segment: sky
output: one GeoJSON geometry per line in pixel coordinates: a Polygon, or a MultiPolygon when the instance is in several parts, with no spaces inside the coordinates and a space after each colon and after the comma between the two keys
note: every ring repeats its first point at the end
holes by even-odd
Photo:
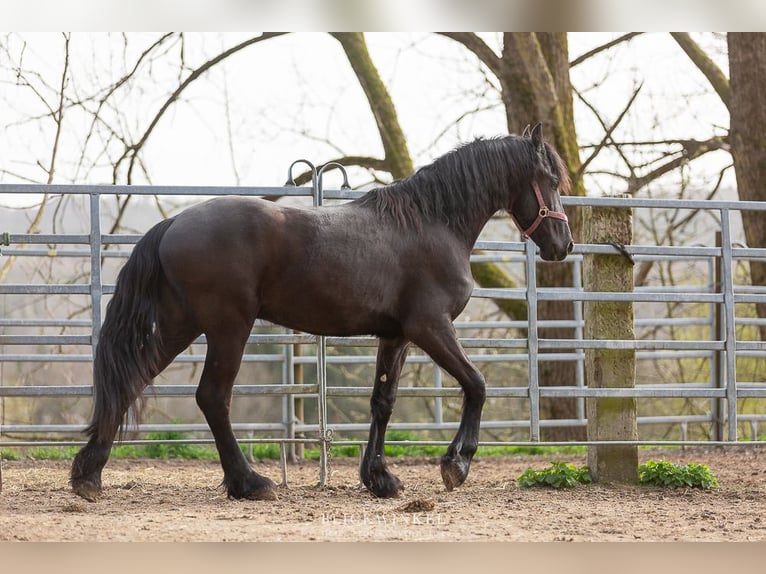
{"type": "MultiPolygon", "coordinates": [[[[343,154],[383,156],[379,135],[363,94],[338,43],[325,33],[299,32],[249,47],[189,87],[160,123],[143,154],[151,179],[136,182],[166,185],[281,185],[286,179],[288,165],[302,157],[318,164],[343,154]]],[[[491,86],[471,55],[452,41],[432,34],[382,32],[366,34],[370,52],[392,95],[415,162],[422,166],[463,141],[506,133],[505,115],[491,86]],[[483,111],[464,115],[476,107],[483,111]]],[[[572,69],[572,84],[608,123],[614,121],[638,85],[643,86],[633,110],[615,136],[652,140],[683,137],[702,139],[725,132],[729,119],[725,108],[667,32],[648,33],[572,69]]],[[[28,120],[46,113],[40,94],[53,106],[63,61],[63,36],[58,32],[6,36],[7,51],[0,89],[0,161],[0,184],[26,179],[43,182],[54,135],[53,122],[28,120]],[[12,69],[14,58],[35,74],[28,76],[37,89],[21,86],[12,69]]],[[[184,61],[187,69],[179,73],[176,55],[151,65],[134,87],[121,89],[118,99],[121,129],[139,135],[181,77],[211,56],[254,34],[234,33],[189,33],[185,36],[184,61]]],[[[66,88],[71,97],[84,96],[119,77],[145,47],[161,33],[129,34],[126,48],[121,34],[74,32],[71,37],[71,78],[66,88]]],[[[73,109],[67,112],[59,145],[57,183],[109,183],[112,173],[103,157],[95,161],[102,166],[89,169],[75,167],[91,120],[73,109]]],[[[604,130],[588,107],[575,98],[578,137],[582,145],[598,143],[604,130]]],[[[568,35],[572,58],[620,34],[583,32],[568,35]]],[[[726,63],[722,40],[709,35],[698,37],[724,68],[726,63]]],[[[723,152],[694,168],[706,178],[730,160],[723,152]]],[[[588,186],[593,193],[620,192],[619,182],[593,176],[588,186]]],[[[619,160],[605,153],[593,164],[593,171],[616,169],[619,160]]],[[[353,188],[369,183],[369,175],[359,172],[352,175],[353,188]]],[[[94,155],[104,146],[92,140],[89,154],[94,155]]],[[[490,33],[483,36],[497,47],[500,36],[490,33]]],[[[4,196],[0,204],[18,203],[19,199],[4,196]]]]}

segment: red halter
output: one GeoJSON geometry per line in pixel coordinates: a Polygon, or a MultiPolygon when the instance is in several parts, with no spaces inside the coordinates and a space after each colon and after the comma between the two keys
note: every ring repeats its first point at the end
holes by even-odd
{"type": "Polygon", "coordinates": [[[521,233],[524,239],[528,239],[541,223],[546,218],[550,217],[562,220],[567,222],[568,220],[566,213],[553,211],[546,206],[539,188],[537,181],[533,180],[532,184],[539,207],[538,215],[532,224],[526,229],[523,228],[515,215],[511,212],[511,216],[514,222],[521,233]]]}

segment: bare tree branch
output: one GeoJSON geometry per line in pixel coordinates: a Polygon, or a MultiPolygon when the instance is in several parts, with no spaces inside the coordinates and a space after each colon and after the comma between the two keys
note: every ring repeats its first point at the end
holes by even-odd
{"type": "MultiPolygon", "coordinates": [[[[657,244],[660,245],[670,241],[674,234],[684,227],[698,214],[698,210],[692,210],[686,216],[679,220],[675,221],[670,225],[666,226],[664,235],[661,239],[657,239],[657,244]]],[[[651,269],[656,265],[657,261],[648,259],[641,262],[635,277],[635,286],[646,286],[648,275],[651,269]]],[[[725,172],[734,165],[730,164],[724,168],[720,172],[716,182],[712,189],[705,198],[707,201],[713,199],[720,189],[721,184],[723,180],[725,172]]],[[[670,219],[674,221],[680,210],[676,209],[670,219]]]]}
{"type": "Polygon", "coordinates": [[[504,75],[504,64],[502,59],[475,33],[461,32],[440,32],[438,34],[456,41],[461,44],[470,51],[498,77],[504,75]]]}
{"type": "Polygon", "coordinates": [[[116,180],[119,168],[124,161],[129,159],[129,164],[126,176],[127,181],[130,185],[137,156],[165,113],[179,97],[188,86],[212,68],[227,58],[246,48],[259,42],[283,35],[284,33],[264,33],[259,36],[246,40],[219,54],[192,71],[187,77],[166,100],[155,115],[142,135],[136,143],[127,148],[114,165],[114,180],[116,180]]]}
{"type": "Polygon", "coordinates": [[[337,33],[332,36],[340,42],[366,96],[371,110],[375,118],[385,155],[388,171],[396,178],[402,178],[411,174],[414,168],[408,148],[407,141],[399,122],[397,112],[387,87],[383,83],[368,51],[364,36],[360,33],[337,33]]]}
{"type": "MultiPolygon", "coordinates": [[[[95,133],[94,129],[96,124],[99,123],[106,125],[102,117],[101,112],[108,100],[122,87],[135,77],[141,66],[149,57],[153,53],[168,40],[174,35],[171,32],[163,35],[141,53],[130,70],[110,86],[106,88],[98,99],[94,110],[88,110],[92,116],[92,120],[85,140],[81,148],[81,153],[78,166],[83,164],[85,159],[85,155],[88,148],[88,144],[95,133]]],[[[72,106],[79,106],[86,110],[85,101],[97,98],[94,96],[77,101],[72,102],[72,106]]],[[[116,137],[118,133],[109,126],[106,126],[116,137]]],[[[122,138],[120,138],[127,147],[127,142],[122,138]]]]}
{"type": "Polygon", "coordinates": [[[627,42],[637,36],[642,34],[642,32],[631,32],[617,38],[607,43],[597,47],[579,56],[569,63],[570,68],[577,66],[590,58],[604,51],[608,50],[621,43],[627,42]]]}
{"type": "Polygon", "coordinates": [[[591,154],[581,165],[577,172],[576,178],[580,179],[590,163],[593,161],[604,147],[608,141],[612,141],[612,133],[617,128],[632,106],[641,89],[644,84],[640,84],[634,91],[628,102],[611,126],[607,127],[605,123],[600,116],[599,112],[575,89],[575,93],[578,97],[594,114],[598,119],[605,131],[604,136],[599,144],[595,148],[591,154]]]}
{"type": "Polygon", "coordinates": [[[723,137],[715,137],[705,141],[687,140],[678,157],[639,177],[633,177],[629,178],[626,193],[630,194],[634,194],[649,183],[654,180],[678,168],[683,164],[698,158],[709,152],[728,148],[727,138],[723,137]]]}
{"type": "MultiPolygon", "coordinates": [[[[44,168],[47,174],[46,184],[52,184],[54,180],[60,140],[61,138],[64,114],[64,108],[65,90],[69,75],[70,35],[63,33],[64,43],[64,60],[58,95],[58,104],[55,109],[51,108],[51,116],[56,126],[48,167],[44,168]]],[[[38,230],[51,194],[45,193],[33,219],[26,232],[32,234],[38,230]]],[[[15,255],[6,259],[0,271],[0,283],[5,279],[16,260],[15,255]]],[[[30,89],[37,95],[47,107],[47,103],[39,91],[30,85],[30,89]]]]}
{"type": "Polygon", "coordinates": [[[729,81],[722,71],[691,37],[689,33],[671,33],[671,35],[692,61],[708,80],[713,88],[720,97],[724,104],[728,107],[730,99],[730,86],[729,81]]]}

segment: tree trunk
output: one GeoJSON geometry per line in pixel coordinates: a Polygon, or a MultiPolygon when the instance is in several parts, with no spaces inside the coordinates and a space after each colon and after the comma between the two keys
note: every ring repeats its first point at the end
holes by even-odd
{"type": "MultiPolygon", "coordinates": [[[[565,160],[573,180],[573,193],[584,195],[583,183],[577,176],[581,164],[575,131],[569,70],[567,37],[565,33],[505,33],[502,55],[498,56],[474,33],[444,33],[473,52],[498,78],[510,133],[520,133],[527,124],[542,122],[547,136],[565,160]]],[[[368,54],[363,35],[358,33],[334,34],[342,45],[365,92],[378,125],[391,172],[396,177],[403,177],[398,171],[400,163],[392,160],[394,151],[407,151],[396,115],[388,113],[394,106],[368,54]]],[[[543,362],[540,367],[540,385],[573,385],[575,381],[575,362],[543,362]]],[[[512,287],[513,283],[499,266],[486,263],[471,265],[475,278],[482,287],[512,287]]],[[[538,272],[540,286],[563,287],[572,285],[571,265],[542,264],[538,272]]],[[[576,399],[550,399],[541,402],[542,419],[571,419],[576,417],[576,399]]],[[[571,302],[540,302],[538,315],[541,320],[554,319],[573,320],[574,314],[571,302]]],[[[546,440],[585,439],[586,427],[575,428],[545,429],[541,437],[546,440]]],[[[540,329],[540,338],[573,338],[573,328],[540,329]]],[[[570,224],[576,242],[581,236],[581,218],[579,210],[568,209],[570,224]]],[[[505,312],[519,318],[526,315],[523,311],[509,307],[508,302],[499,302],[505,312]]]]}
{"type": "MultiPolygon", "coordinates": [[[[766,107],[763,103],[763,95],[766,91],[766,33],[728,33],[730,77],[730,130],[729,139],[734,162],[739,199],[745,201],[766,201],[766,189],[763,184],[766,179],[766,140],[763,135],[766,130],[766,107]]],[[[747,246],[754,248],[766,248],[766,226],[763,222],[763,212],[743,211],[742,215],[747,246]]],[[[750,261],[752,285],[766,286],[766,261],[750,261]]],[[[761,303],[756,305],[758,317],[766,318],[766,304],[761,303]]],[[[766,340],[766,325],[759,327],[761,341],[766,340]]]]}
{"type": "Polygon", "coordinates": [[[395,179],[406,177],[413,172],[413,165],[404,134],[401,128],[393,101],[370,56],[363,33],[337,33],[333,35],[341,44],[365,94],[376,122],[383,146],[385,155],[385,160],[390,172],[395,179]]]}
{"type": "MultiPolygon", "coordinates": [[[[362,33],[337,33],[333,35],[341,44],[367,98],[378,128],[384,148],[386,168],[396,180],[410,175],[415,170],[408,150],[404,133],[400,125],[393,101],[368,52],[365,39],[362,33]]],[[[518,286],[498,264],[485,262],[470,265],[475,279],[482,288],[513,288],[518,286]]],[[[523,301],[497,300],[496,305],[512,318],[522,320],[526,318],[526,307],[523,301]]]]}
{"type": "MultiPolygon", "coordinates": [[[[520,131],[526,124],[541,121],[547,136],[567,164],[573,183],[573,195],[585,195],[582,180],[576,177],[581,164],[575,131],[572,100],[572,89],[569,76],[568,47],[566,33],[509,33],[504,36],[503,61],[508,72],[501,79],[509,131],[520,131]]],[[[554,362],[542,361],[539,367],[539,386],[562,386],[575,384],[576,367],[574,362],[554,362]]],[[[538,282],[541,287],[565,287],[573,285],[572,267],[567,264],[540,264],[538,268],[538,282]]],[[[541,400],[541,419],[574,419],[577,415],[577,399],[552,398],[541,400]]],[[[539,320],[574,320],[573,303],[563,301],[540,301],[538,311],[539,320]]],[[[541,439],[554,441],[586,439],[586,431],[584,427],[541,428],[541,439]]],[[[542,339],[562,339],[575,337],[572,328],[541,328],[538,335],[542,339]]],[[[582,225],[581,210],[568,208],[570,224],[575,242],[580,241],[582,225]]]]}

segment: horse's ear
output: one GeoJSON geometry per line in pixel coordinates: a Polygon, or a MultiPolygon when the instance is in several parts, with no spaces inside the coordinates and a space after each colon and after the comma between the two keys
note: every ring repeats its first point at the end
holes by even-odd
{"type": "Polygon", "coordinates": [[[528,124],[527,124],[522,133],[522,137],[531,137],[530,125],[528,124]]]}
{"type": "Polygon", "coordinates": [[[535,146],[539,150],[543,150],[543,143],[542,124],[538,122],[532,129],[531,133],[531,137],[535,146]]]}

